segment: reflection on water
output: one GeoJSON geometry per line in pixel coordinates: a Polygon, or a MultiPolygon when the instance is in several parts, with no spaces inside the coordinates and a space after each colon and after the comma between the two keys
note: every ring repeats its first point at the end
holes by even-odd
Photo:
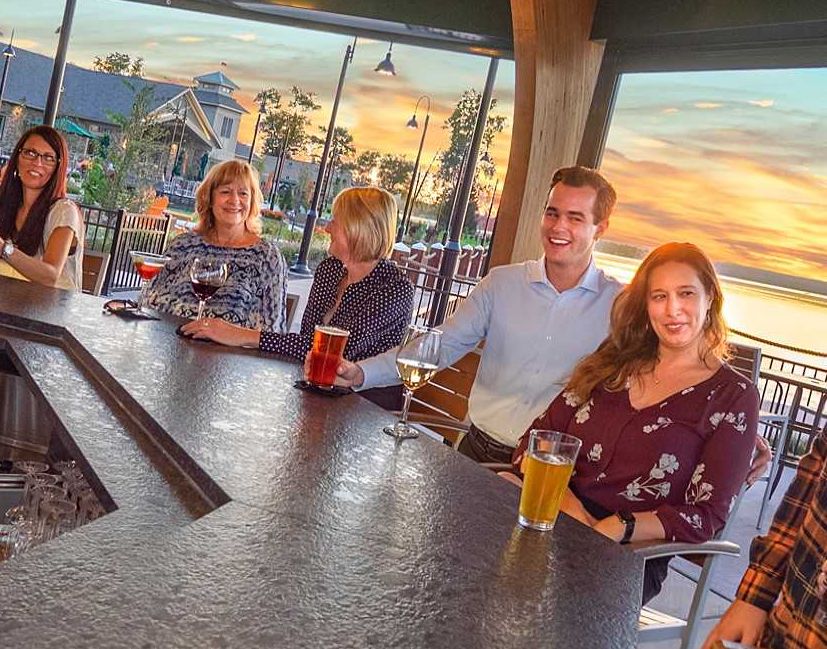
{"type": "MultiPolygon", "coordinates": [[[[790,346],[827,353],[827,297],[814,294],[790,290],[722,276],[721,281],[725,297],[724,312],[730,327],[755,336],[790,346]]],[[[624,282],[630,281],[641,260],[595,252],[595,263],[609,274],[624,282]]],[[[744,340],[750,344],[760,346],[764,353],[823,368],[827,365],[825,358],[789,351],[765,344],[744,340]]]]}

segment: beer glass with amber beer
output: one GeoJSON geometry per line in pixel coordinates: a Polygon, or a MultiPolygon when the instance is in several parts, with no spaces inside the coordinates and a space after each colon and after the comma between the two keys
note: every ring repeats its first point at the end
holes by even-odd
{"type": "Polygon", "coordinates": [[[331,326],[317,325],[315,329],[309,364],[308,381],[313,384],[320,387],[329,388],[333,386],[337,375],[336,371],[343,358],[343,354],[349,335],[348,331],[331,326]]]}
{"type": "Polygon", "coordinates": [[[524,479],[519,508],[519,522],[522,526],[541,531],[553,530],[563,497],[567,488],[582,441],[574,436],[555,431],[535,429],[531,431],[523,467],[524,479]]]}

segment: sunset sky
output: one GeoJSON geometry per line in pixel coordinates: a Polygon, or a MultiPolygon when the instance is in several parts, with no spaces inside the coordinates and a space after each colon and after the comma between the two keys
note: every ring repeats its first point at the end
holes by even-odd
{"type": "MultiPolygon", "coordinates": [[[[610,239],[649,248],[667,240],[688,240],[700,244],[716,260],[827,281],[827,67],[822,69],[626,75],[623,80],[601,168],[617,188],[621,200],[610,230],[610,239]]],[[[274,86],[285,92],[294,84],[317,93],[322,109],[315,114],[316,123],[325,125],[348,37],[116,0],[81,0],[77,6],[68,60],[89,67],[93,58],[115,50],[144,57],[147,77],[185,83],[226,63],[225,73],[242,88],[234,96],[252,112],[242,124],[242,141],[250,141],[255,119],[252,97],[263,87],[274,86]]],[[[488,64],[486,58],[395,44],[392,53],[398,76],[381,76],[372,71],[389,44],[360,38],[341,101],[338,124],[351,129],[358,152],[368,148],[415,157],[420,133],[403,128],[420,94],[432,97],[431,123],[422,159],[424,166],[447,143],[447,132],[441,128],[464,89],[482,89],[488,64]]],[[[14,27],[15,45],[51,56],[55,53],[64,0],[1,1],[0,26],[6,40],[14,27]]],[[[504,175],[509,151],[514,88],[514,62],[502,61],[494,94],[499,103],[493,113],[507,116],[507,128],[497,139],[490,153],[504,175]]]]}
{"type": "Polygon", "coordinates": [[[646,247],[671,239],[697,242],[716,260],[827,281],[827,67],[818,69],[636,74],[624,75],[601,167],[617,186],[621,201],[611,225],[610,238],[646,247]]]}
{"type": "MultiPolygon", "coordinates": [[[[217,70],[226,62],[225,72],[240,88],[233,96],[252,113],[242,121],[241,141],[250,142],[255,124],[254,95],[264,87],[276,87],[286,95],[293,84],[317,93],[322,109],[314,113],[313,120],[326,127],[345,50],[353,39],[346,36],[116,0],[80,0],[77,5],[67,60],[89,68],[94,58],[116,50],[145,58],[145,77],[191,85],[193,77],[217,70]]],[[[388,50],[388,43],[359,38],[339,107],[337,126],[345,126],[353,133],[357,152],[369,149],[415,157],[421,132],[405,128],[419,96],[428,95],[432,99],[430,124],[422,155],[426,167],[436,152],[447,144],[447,132],[441,128],[465,89],[483,89],[489,62],[488,58],[397,44],[393,45],[392,58],[397,74],[394,78],[378,74],[373,70],[388,50]]],[[[0,0],[0,28],[7,38],[15,27],[15,45],[53,57],[64,6],[64,0],[0,0]]],[[[503,175],[507,166],[514,87],[514,62],[501,60],[494,95],[498,103],[493,113],[507,116],[508,125],[489,152],[503,175]]],[[[424,100],[418,114],[420,126],[424,120],[424,100]]]]}

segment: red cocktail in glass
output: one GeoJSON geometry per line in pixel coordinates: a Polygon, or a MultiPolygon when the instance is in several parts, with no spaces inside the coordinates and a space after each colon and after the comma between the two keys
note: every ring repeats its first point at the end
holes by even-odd
{"type": "Polygon", "coordinates": [[[150,280],[157,276],[164,267],[169,258],[165,256],[139,251],[130,251],[129,253],[134,267],[141,279],[141,290],[137,302],[137,310],[142,311],[145,290],[148,285],[150,280]]]}

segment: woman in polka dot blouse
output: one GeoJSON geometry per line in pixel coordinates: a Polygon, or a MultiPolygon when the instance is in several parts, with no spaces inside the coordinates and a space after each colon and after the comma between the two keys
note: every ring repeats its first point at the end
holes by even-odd
{"type": "Polygon", "coordinates": [[[207,318],[186,324],[183,330],[186,334],[232,346],[258,347],[262,350],[302,360],[311,348],[315,325],[323,324],[334,326],[351,332],[344,353],[348,360],[357,361],[374,356],[398,345],[410,320],[413,305],[414,287],[401,270],[388,259],[393,245],[396,229],[396,201],[386,190],[370,187],[344,189],[333,202],[333,218],[326,228],[331,238],[328,257],[317,268],[302,321],[300,333],[275,333],[237,326],[222,320],[207,318]]]}

